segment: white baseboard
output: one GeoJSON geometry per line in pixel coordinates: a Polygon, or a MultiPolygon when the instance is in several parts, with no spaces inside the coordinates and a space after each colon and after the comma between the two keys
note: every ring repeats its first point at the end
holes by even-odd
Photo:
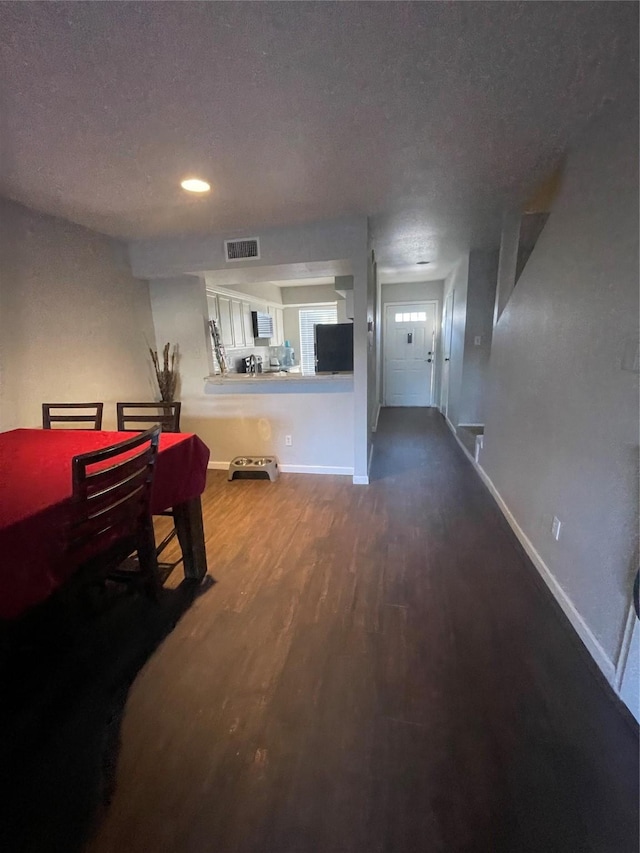
{"type": "Polygon", "coordinates": [[[228,470],[230,462],[216,461],[209,461],[207,468],[213,470],[228,470]]]}
{"type": "Polygon", "coordinates": [[[456,429],[452,423],[449,419],[447,415],[444,415],[445,420],[447,425],[451,431],[453,435],[457,438],[457,433],[456,429]]]}
{"type": "MultiPolygon", "coordinates": [[[[279,470],[283,473],[292,473],[315,474],[328,475],[326,474],[353,476],[353,467],[325,466],[295,465],[285,464],[279,463],[279,470]]],[[[208,468],[214,470],[228,470],[230,462],[214,461],[208,462],[208,468]]]]}
{"type": "MultiPolygon", "coordinates": [[[[456,435],[456,440],[474,467],[496,501],[499,507],[520,543],[554,596],[576,632],[611,686],[618,692],[616,681],[616,668],[583,618],[565,591],[561,586],[532,543],[522,529],[490,478],[481,465],[477,463],[456,435]]],[[[454,429],[450,423],[451,428],[455,435],[454,429]]]]}
{"type": "Polygon", "coordinates": [[[280,471],[284,473],[318,474],[325,475],[340,475],[353,476],[353,467],[325,466],[296,465],[284,464],[279,464],[280,471]]]}
{"type": "Polygon", "coordinates": [[[484,424],[478,423],[460,423],[459,425],[458,423],[458,428],[462,427],[471,428],[475,428],[484,427],[484,424]]]}
{"type": "Polygon", "coordinates": [[[353,485],[369,485],[369,478],[367,474],[367,476],[357,475],[353,475],[353,485]]]}

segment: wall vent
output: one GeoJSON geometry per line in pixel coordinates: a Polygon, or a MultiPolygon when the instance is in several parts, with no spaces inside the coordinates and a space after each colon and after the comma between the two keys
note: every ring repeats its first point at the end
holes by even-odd
{"type": "Polygon", "coordinates": [[[258,238],[240,238],[242,239],[228,240],[224,240],[225,250],[226,262],[260,259],[260,247],[258,238]]]}

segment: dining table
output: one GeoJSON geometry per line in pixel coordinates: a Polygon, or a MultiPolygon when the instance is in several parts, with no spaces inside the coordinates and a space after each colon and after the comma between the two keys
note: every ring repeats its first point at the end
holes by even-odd
{"type": "MultiPolygon", "coordinates": [[[[76,455],[110,446],[131,437],[131,432],[51,429],[17,429],[0,433],[0,620],[13,620],[46,599],[79,569],[66,550],[64,533],[72,510],[72,460],[76,455]]],[[[201,579],[208,573],[202,515],[201,496],[205,488],[209,449],[194,433],[161,433],[151,493],[151,513],[156,515],[171,508],[182,553],[185,578],[201,579]]]]}

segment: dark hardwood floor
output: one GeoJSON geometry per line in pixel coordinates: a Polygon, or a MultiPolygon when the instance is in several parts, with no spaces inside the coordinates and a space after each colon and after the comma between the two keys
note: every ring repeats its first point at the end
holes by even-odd
{"type": "MultiPolygon", "coordinates": [[[[209,567],[216,583],[193,602],[136,678],[126,703],[113,797],[87,849],[91,853],[495,853],[628,853],[638,850],[638,735],[604,686],[474,471],[435,410],[389,409],[382,412],[375,444],[373,483],[368,487],[353,486],[349,478],[283,475],[278,482],[240,480],[227,484],[225,472],[211,472],[204,502],[209,567]]],[[[180,568],[169,578],[168,587],[178,586],[180,568]]]]}

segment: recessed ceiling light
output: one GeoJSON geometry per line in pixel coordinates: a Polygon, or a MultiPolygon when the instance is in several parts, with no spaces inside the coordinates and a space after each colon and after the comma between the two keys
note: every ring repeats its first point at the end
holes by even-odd
{"type": "Polygon", "coordinates": [[[190,178],[182,181],[180,186],[185,190],[194,193],[204,193],[210,191],[211,188],[209,183],[200,179],[194,178],[190,178]]]}

